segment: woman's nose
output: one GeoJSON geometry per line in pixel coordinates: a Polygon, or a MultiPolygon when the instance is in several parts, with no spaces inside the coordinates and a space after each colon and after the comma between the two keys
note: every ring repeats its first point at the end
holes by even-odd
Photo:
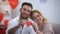
{"type": "Polygon", "coordinates": [[[39,19],[40,18],[37,18],[37,22],[39,19]]]}

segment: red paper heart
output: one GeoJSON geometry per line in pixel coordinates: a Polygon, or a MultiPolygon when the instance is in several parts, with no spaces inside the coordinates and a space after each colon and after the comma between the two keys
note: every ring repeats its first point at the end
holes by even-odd
{"type": "Polygon", "coordinates": [[[9,3],[12,9],[15,9],[17,6],[19,2],[17,1],[19,0],[9,0],[9,3]]]}
{"type": "Polygon", "coordinates": [[[0,12],[0,23],[3,19],[3,15],[4,17],[3,13],[0,12]]]}
{"type": "Polygon", "coordinates": [[[29,26],[31,25],[31,22],[26,22],[26,25],[29,26]]]}
{"type": "Polygon", "coordinates": [[[9,21],[10,20],[4,20],[4,25],[7,26],[9,21]]]}

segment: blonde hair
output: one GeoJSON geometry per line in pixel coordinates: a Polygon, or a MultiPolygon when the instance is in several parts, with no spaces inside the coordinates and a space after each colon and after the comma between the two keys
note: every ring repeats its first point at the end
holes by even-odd
{"type": "Polygon", "coordinates": [[[32,10],[30,16],[30,17],[33,21],[33,13],[35,13],[35,12],[41,15],[43,18],[42,22],[45,23],[47,23],[47,19],[43,16],[41,12],[37,10],[32,10]]]}

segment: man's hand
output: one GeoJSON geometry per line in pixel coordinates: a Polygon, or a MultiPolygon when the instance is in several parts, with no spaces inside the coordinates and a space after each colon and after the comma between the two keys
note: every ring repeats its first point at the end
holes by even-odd
{"type": "Polygon", "coordinates": [[[21,27],[22,25],[22,27],[26,24],[27,20],[23,19],[21,21],[20,19],[18,26],[21,27]]]}

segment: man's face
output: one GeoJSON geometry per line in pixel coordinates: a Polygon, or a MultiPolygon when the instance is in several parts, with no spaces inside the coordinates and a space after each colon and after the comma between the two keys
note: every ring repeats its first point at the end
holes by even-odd
{"type": "Polygon", "coordinates": [[[30,6],[26,5],[25,5],[20,9],[21,17],[25,19],[28,18],[28,17],[30,14],[32,8],[30,6]]]}

